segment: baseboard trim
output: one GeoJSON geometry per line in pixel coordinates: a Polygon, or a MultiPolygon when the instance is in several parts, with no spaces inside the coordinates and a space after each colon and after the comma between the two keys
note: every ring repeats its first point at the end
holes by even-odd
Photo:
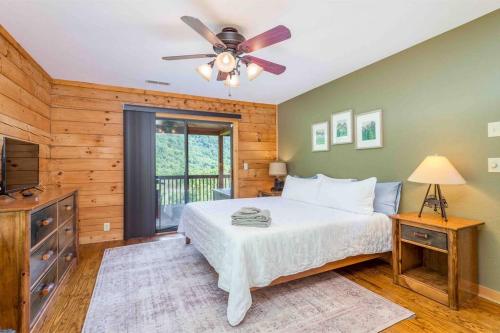
{"type": "Polygon", "coordinates": [[[500,304],[500,291],[495,290],[481,285],[479,285],[478,296],[480,297],[496,303],[500,304]]]}

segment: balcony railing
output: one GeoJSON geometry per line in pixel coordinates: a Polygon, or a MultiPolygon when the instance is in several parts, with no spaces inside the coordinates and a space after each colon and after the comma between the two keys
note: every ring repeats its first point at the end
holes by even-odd
{"type": "Polygon", "coordinates": [[[218,175],[188,175],[188,196],[186,197],[185,177],[181,175],[178,176],[156,176],[156,189],[159,196],[159,202],[160,206],[171,205],[184,205],[186,198],[188,202],[205,201],[213,200],[213,189],[222,188],[231,188],[231,175],[223,175],[220,180],[218,175]]]}

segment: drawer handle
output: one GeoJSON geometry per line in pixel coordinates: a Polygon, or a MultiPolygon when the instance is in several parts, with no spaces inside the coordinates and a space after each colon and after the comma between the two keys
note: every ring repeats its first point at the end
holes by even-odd
{"type": "Polygon", "coordinates": [[[73,228],[71,227],[66,227],[65,226],[64,231],[68,233],[73,231],[73,228]]]}
{"type": "Polygon", "coordinates": [[[71,205],[65,205],[65,210],[67,211],[71,211],[73,208],[73,206],[71,205]]]}
{"type": "Polygon", "coordinates": [[[426,233],[417,232],[413,232],[413,236],[417,238],[419,238],[428,239],[429,237],[430,236],[426,233]]]}
{"type": "Polygon", "coordinates": [[[49,251],[42,255],[42,260],[45,261],[49,260],[54,254],[54,251],[53,250],[49,250],[49,251]]]}
{"type": "Polygon", "coordinates": [[[69,253],[64,257],[66,262],[70,262],[73,258],[73,253],[69,253]]]}
{"type": "Polygon", "coordinates": [[[53,223],[54,219],[51,217],[44,219],[40,221],[40,225],[41,227],[48,226],[53,223]]]}
{"type": "Polygon", "coordinates": [[[40,295],[43,297],[45,297],[49,295],[55,287],[55,282],[54,284],[53,282],[46,285],[44,285],[40,292],[40,295]]]}

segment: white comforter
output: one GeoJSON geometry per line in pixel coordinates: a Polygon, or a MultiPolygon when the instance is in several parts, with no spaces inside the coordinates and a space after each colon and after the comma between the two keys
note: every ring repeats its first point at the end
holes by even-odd
{"type": "Polygon", "coordinates": [[[204,256],[219,275],[218,286],[229,293],[227,312],[228,321],[232,326],[237,325],[242,321],[252,302],[250,288],[267,286],[276,278],[321,266],[328,262],[342,259],[350,256],[391,251],[391,222],[389,216],[375,212],[372,216],[355,214],[277,197],[260,198],[240,199],[190,203],[185,207],[178,230],[191,239],[194,245],[204,256]],[[236,226],[231,225],[230,215],[243,206],[252,206],[270,210],[272,222],[270,228],[260,228],[236,226]]]}

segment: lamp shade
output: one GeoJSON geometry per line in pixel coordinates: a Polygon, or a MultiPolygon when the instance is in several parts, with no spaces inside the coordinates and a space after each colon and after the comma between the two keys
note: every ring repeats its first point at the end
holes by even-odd
{"type": "Polygon", "coordinates": [[[437,155],[427,156],[415,170],[408,179],[409,181],[413,182],[431,184],[441,184],[454,185],[465,184],[465,180],[459,173],[446,157],[437,155]]]}
{"type": "Polygon", "coordinates": [[[228,75],[224,82],[224,85],[232,88],[236,88],[240,86],[240,76],[236,73],[228,75]]]}
{"type": "Polygon", "coordinates": [[[251,63],[247,65],[247,75],[249,80],[251,81],[258,77],[261,73],[262,73],[263,69],[262,67],[254,63],[251,63]]]}
{"type": "Polygon", "coordinates": [[[236,65],[236,60],[233,55],[229,52],[222,52],[216,57],[215,61],[215,65],[219,71],[227,73],[231,72],[234,69],[236,65]]]}
{"type": "Polygon", "coordinates": [[[271,162],[269,166],[269,175],[272,176],[283,176],[287,174],[287,172],[286,163],[284,162],[277,161],[275,162],[271,162]]]}
{"type": "Polygon", "coordinates": [[[205,80],[210,81],[212,73],[212,65],[210,64],[203,64],[198,67],[197,66],[197,71],[205,80]]]}

